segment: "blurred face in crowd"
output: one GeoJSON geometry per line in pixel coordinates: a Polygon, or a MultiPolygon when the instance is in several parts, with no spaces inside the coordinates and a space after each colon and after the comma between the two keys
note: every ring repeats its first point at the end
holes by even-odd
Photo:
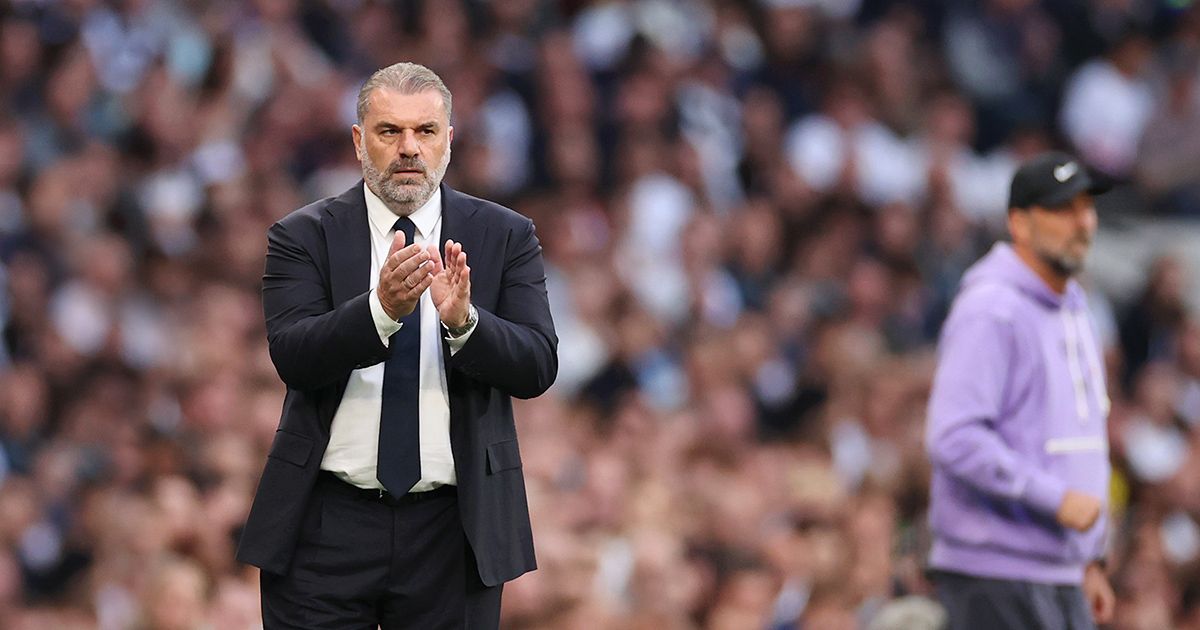
{"type": "Polygon", "coordinates": [[[1072,276],[1081,271],[1097,228],[1097,217],[1092,196],[1082,192],[1064,205],[1052,207],[1032,206],[1026,209],[1017,209],[1009,213],[1009,226],[1017,250],[1024,250],[1057,275],[1064,278],[1072,276]]]}
{"type": "Polygon", "coordinates": [[[388,88],[378,88],[371,92],[368,107],[361,125],[355,125],[352,130],[357,156],[362,166],[364,180],[373,192],[399,215],[406,216],[425,203],[442,181],[450,159],[453,133],[443,99],[437,91],[431,90],[406,95],[388,88]]]}

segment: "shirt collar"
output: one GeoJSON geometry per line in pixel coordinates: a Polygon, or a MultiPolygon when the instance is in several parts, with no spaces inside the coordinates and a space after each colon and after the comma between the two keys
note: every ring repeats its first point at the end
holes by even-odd
{"type": "MultiPolygon", "coordinates": [[[[378,235],[385,237],[389,236],[398,217],[384,203],[364,182],[363,185],[369,221],[378,235]]],[[[429,239],[441,215],[441,205],[442,193],[439,185],[425,204],[408,216],[413,222],[422,238],[429,239]]]]}

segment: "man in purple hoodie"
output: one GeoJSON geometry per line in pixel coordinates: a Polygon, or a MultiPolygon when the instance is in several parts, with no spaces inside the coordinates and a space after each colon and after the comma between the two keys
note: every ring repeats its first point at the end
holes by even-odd
{"type": "Polygon", "coordinates": [[[999,243],[967,272],[942,333],[926,432],[926,446],[933,464],[930,517],[934,538],[929,561],[940,602],[947,608],[951,629],[1076,630],[1111,620],[1115,599],[1102,565],[1106,528],[1105,507],[1110,471],[1106,425],[1109,407],[1100,346],[1088,316],[1084,291],[1072,277],[1081,270],[1098,223],[1091,195],[1101,192],[1082,165],[1070,155],[1054,152],[1035,157],[1018,168],[1011,185],[1008,224],[1013,244],[999,243]]]}

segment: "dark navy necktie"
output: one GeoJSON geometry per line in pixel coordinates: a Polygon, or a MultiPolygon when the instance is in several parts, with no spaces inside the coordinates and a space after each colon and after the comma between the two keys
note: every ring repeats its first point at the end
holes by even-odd
{"type": "MultiPolygon", "coordinates": [[[[383,384],[378,451],[377,478],[391,495],[402,496],[421,478],[420,452],[419,399],[420,343],[420,302],[412,313],[401,318],[402,328],[390,337],[391,354],[385,365],[383,384]]],[[[408,217],[402,217],[395,223],[394,230],[405,233],[407,246],[415,243],[415,225],[408,217]]]]}

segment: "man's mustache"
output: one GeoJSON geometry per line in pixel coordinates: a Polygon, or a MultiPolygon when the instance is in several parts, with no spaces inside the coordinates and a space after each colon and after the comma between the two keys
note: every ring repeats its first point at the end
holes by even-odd
{"type": "Polygon", "coordinates": [[[423,161],[417,159],[409,161],[395,161],[390,164],[389,167],[390,172],[395,173],[403,171],[418,171],[422,173],[426,172],[426,166],[423,161]]]}

